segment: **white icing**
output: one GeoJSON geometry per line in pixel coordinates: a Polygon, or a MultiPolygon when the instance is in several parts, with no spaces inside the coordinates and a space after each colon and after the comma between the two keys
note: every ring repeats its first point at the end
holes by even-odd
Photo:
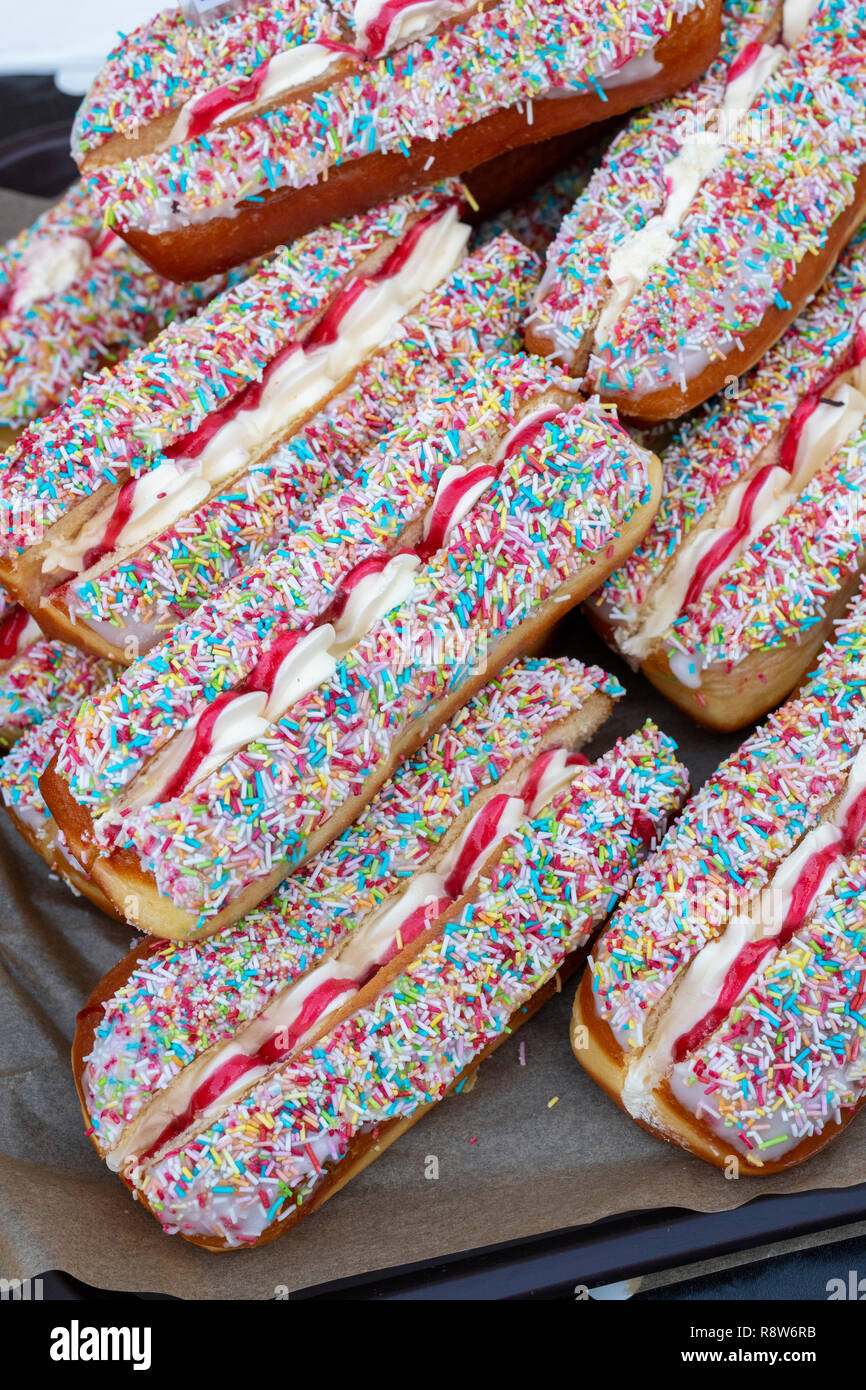
{"type": "Polygon", "coordinates": [[[73,233],[52,238],[42,238],[32,242],[20,259],[15,279],[15,288],[10,305],[12,312],[22,312],[37,302],[62,293],[88,270],[91,262],[91,249],[87,240],[73,233]]]}
{"type": "Polygon", "coordinates": [[[668,661],[671,672],[676,680],[686,688],[696,690],[700,688],[702,681],[702,664],[694,653],[690,653],[679,650],[668,651],[668,661]]]}
{"type": "MultiPolygon", "coordinates": [[[[155,1096],[150,1105],[137,1120],[125,1128],[105,1160],[112,1171],[119,1171],[140,1153],[149,1151],[169,1124],[186,1110],[194,1093],[227,1063],[237,1056],[252,1056],[276,1033],[291,1026],[307,998],[328,976],[327,962],[298,980],[289,993],[274,1002],[230,1041],[203,1054],[190,1063],[179,1076],[175,1084],[155,1096]]],[[[265,1064],[249,1069],[231,1085],[227,1086],[210,1106],[203,1107],[197,1118],[204,1123],[230,1099],[258,1080],[268,1070],[265,1064]]]]}
{"type": "Polygon", "coordinates": [[[661,71],[661,65],[655,57],[654,51],[650,49],[633,57],[610,74],[601,78],[601,85],[604,90],[613,90],[620,87],[647,81],[661,71]]]}
{"type": "Polygon", "coordinates": [[[7,784],[3,789],[3,801],[14,818],[32,832],[41,845],[50,843],[50,831],[54,823],[46,818],[45,808],[41,798],[37,800],[27,795],[16,797],[16,788],[7,784]]]}

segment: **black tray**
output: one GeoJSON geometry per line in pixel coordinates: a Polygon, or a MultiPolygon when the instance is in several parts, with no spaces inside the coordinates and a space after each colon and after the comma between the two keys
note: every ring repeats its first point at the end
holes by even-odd
{"type": "Polygon", "coordinates": [[[732,1211],[697,1213],[676,1208],[624,1214],[582,1227],[454,1255],[446,1260],[422,1262],[321,1285],[291,1294],[293,1299],[477,1300],[574,1297],[576,1287],[593,1288],[654,1271],[678,1267],[826,1230],[829,1241],[844,1239],[845,1227],[866,1218],[866,1183],[854,1187],[757,1198],[732,1211]]]}

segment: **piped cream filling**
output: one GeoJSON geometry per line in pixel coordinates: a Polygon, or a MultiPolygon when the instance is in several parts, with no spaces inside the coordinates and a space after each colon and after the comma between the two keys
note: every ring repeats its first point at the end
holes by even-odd
{"type": "MultiPolygon", "coordinates": [[[[843,796],[831,818],[810,830],[778,867],[770,885],[750,912],[733,917],[722,936],[706,945],[690,963],[651,1038],[640,1055],[629,1063],[622,1094],[623,1106],[635,1117],[646,1117],[653,1109],[652,1093],[672,1067],[674,1047],[678,1039],[695,1027],[716,1004],[728,973],[745,947],[762,939],[777,938],[785,922],[800,875],[815,854],[843,840],[844,827],[850,809],[866,787],[866,745],[862,745],[852,765],[843,796]]],[[[841,853],[828,862],[811,902],[826,890],[844,863],[841,853]]],[[[739,997],[747,995],[762,962],[743,984],[739,997]]]]}
{"type": "Polygon", "coordinates": [[[785,0],[783,8],[782,31],[782,40],[786,47],[790,48],[796,45],[804,35],[811,19],[818,7],[820,0],[785,0]]]}
{"type": "MultiPolygon", "coordinates": [[[[214,490],[241,472],[270,441],[287,435],[310,411],[323,405],[347,375],[357,370],[369,354],[388,340],[396,324],[458,265],[464,253],[471,229],[460,221],[457,206],[451,206],[423,232],[404,265],[390,278],[370,284],[345,313],[334,342],[305,351],[301,344],[269,376],[256,409],[241,410],[213,435],[196,459],[168,459],[138,478],[131,517],[115,538],[112,555],[138,546],[166,530],[196,507],[214,490]]],[[[115,493],[75,536],[49,545],[42,562],[42,574],[81,574],[87,552],[99,544],[110,523],[116,500],[115,493]]]]}
{"type": "Polygon", "coordinates": [[[403,603],[412,592],[421,559],[414,553],[397,554],[380,572],[367,576],[352,589],[343,612],[334,624],[334,637],[329,650],[335,666],[384,615],[403,603]]]}
{"type": "MultiPolygon", "coordinates": [[[[471,10],[472,6],[464,0],[419,0],[397,12],[389,24],[384,44],[377,48],[375,56],[381,56],[435,32],[444,20],[458,12],[471,10]]],[[[369,46],[368,35],[369,29],[383,8],[382,0],[356,0],[354,8],[354,26],[359,39],[358,46],[362,52],[369,46]]]]}
{"type": "MultiPolygon", "coordinates": [[[[780,518],[839,449],[862,428],[866,419],[866,360],[834,382],[803,427],[792,470],[776,466],[768,474],[752,506],[750,524],[722,562],[707,575],[704,591],[710,588],[745,554],[761,533],[780,518]]],[[[752,483],[751,476],[736,484],[727,495],[722,513],[712,525],[696,528],[680,547],[665,578],[653,588],[641,609],[637,625],[619,639],[623,653],[639,661],[645,659],[656,642],[671,628],[681,611],[694,573],[706,554],[737,524],[746,494],[752,483]]],[[[700,672],[696,669],[683,683],[696,689],[700,684],[700,672]]],[[[690,653],[687,661],[695,662],[690,653]]]]}
{"type": "MultiPolygon", "coordinates": [[[[204,131],[271,108],[278,102],[328,74],[351,54],[312,40],[288,49],[268,59],[266,76],[253,97],[230,103],[214,116],[204,131]]],[[[461,0],[420,0],[395,14],[388,27],[385,43],[374,55],[378,57],[435,32],[444,19],[457,12],[472,8],[461,0]]],[[[187,141],[199,104],[213,95],[212,91],[195,94],[182,106],[169,134],[160,147],[165,150],[187,141]]],[[[381,0],[357,0],[354,13],[358,57],[362,58],[368,45],[367,31],[382,9],[381,0]]],[[[238,77],[238,86],[245,80],[238,77]]]]}
{"type": "MultiPolygon", "coordinates": [[[[412,590],[420,560],[415,554],[399,554],[382,569],[361,579],[352,591],[342,614],[335,624],[323,623],[302,637],[281,662],[269,693],[257,690],[241,693],[229,702],[213,723],[208,750],[196,769],[190,788],[203,780],[243,748],[267,735],[268,729],[307,694],[332,679],[338,663],[384,615],[405,602],[412,590]]],[[[173,737],[134,781],[121,803],[123,809],[132,809],[158,802],[162,788],[168,785],[194,747],[200,715],[196,715],[173,737]]]]}
{"type": "MultiPolygon", "coordinates": [[[[257,108],[266,109],[277,100],[323,76],[346,57],[344,53],[330,49],[322,44],[312,42],[302,44],[278,54],[269,60],[266,78],[252,100],[242,100],[228,106],[212,119],[212,126],[219,126],[257,108]]],[[[183,143],[187,138],[198,105],[209,92],[191,97],[183,106],[162,148],[167,149],[183,143]]]]}

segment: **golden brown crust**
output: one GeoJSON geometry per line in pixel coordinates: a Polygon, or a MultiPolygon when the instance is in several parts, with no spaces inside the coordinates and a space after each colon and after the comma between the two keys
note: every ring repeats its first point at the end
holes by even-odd
{"type": "Polygon", "coordinates": [[[621,1105],[620,1094],[626,1076],[626,1061],[623,1051],[605,1020],[600,1018],[596,1010],[592,987],[592,970],[588,964],[579,984],[573,1009],[570,1037],[574,1053],[583,1066],[609,1096],[621,1105]]]}
{"type": "Polygon", "coordinates": [[[332,168],[327,179],[305,189],[277,189],[232,218],[219,218],[155,236],[134,229],[121,232],[129,244],[157,272],[176,281],[200,280],[269,251],[326,223],[343,219],[438,179],[460,175],[508,151],[566,134],[670,94],[701,74],[719,51],[721,0],[709,0],[676,23],[654,50],[661,71],[643,82],[611,89],[604,100],[596,93],[534,101],[532,125],[516,107],[499,111],[441,141],[417,141],[409,155],[374,153],[332,168]]]}
{"type": "MultiPolygon", "coordinates": [[[[650,485],[649,501],[637,508],[618,541],[584,566],[575,579],[547,601],[533,620],[522,622],[498,643],[487,665],[420,718],[412,722],[402,739],[395,741],[388,756],[371,772],[362,794],[344,803],[338,813],[307,839],[305,857],[294,866],[294,870],[343,832],[401,763],[425,743],[432,731],[447,721],[505,666],[519,659],[531,645],[541,641],[567,612],[601,584],[645,536],[659,505],[661,490],[661,465],[656,456],[650,454],[648,469],[650,485]]],[[[132,924],[153,935],[175,939],[201,938],[193,915],[174,906],[157,891],[155,878],[128,849],[98,858],[89,812],[72,799],[67,784],[57,775],[55,755],[39,782],[42,796],[73,851],[95,879],[101,889],[132,924]]],[[[207,936],[238,919],[270,893],[289,872],[282,863],[269,876],[241,892],[208,922],[207,936]]]]}
{"type": "Polygon", "coordinates": [[[70,795],[68,785],[56,775],[55,768],[57,759],[55,754],[39,781],[40,791],[55,822],[60,826],[76,858],[88,868],[94,856],[90,818],[70,795]],[[46,790],[51,797],[46,796],[46,790]]]}
{"type": "Polygon", "coordinates": [[[58,875],[78,894],[86,898],[95,906],[119,922],[123,920],[93,880],[66,857],[56,844],[56,832],[52,824],[49,832],[40,836],[16,813],[15,808],[7,805],[6,810],[16,830],[32,850],[43,859],[50,871],[58,875]]]}
{"type": "Polygon", "coordinates": [[[45,637],[71,645],[95,659],[107,660],[121,664],[131,661],[133,657],[124,650],[107,642],[99,633],[74,621],[65,602],[50,594],[46,600],[24,605],[38,623],[45,637]]]}

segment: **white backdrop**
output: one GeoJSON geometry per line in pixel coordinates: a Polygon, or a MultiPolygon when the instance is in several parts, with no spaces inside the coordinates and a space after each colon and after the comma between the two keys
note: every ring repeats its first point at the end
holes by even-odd
{"type": "Polygon", "coordinates": [[[0,73],[53,73],[60,89],[74,95],[83,94],[108,51],[114,44],[118,31],[126,31],[147,19],[163,6],[159,0],[2,0],[2,37],[0,41],[0,73]]]}

